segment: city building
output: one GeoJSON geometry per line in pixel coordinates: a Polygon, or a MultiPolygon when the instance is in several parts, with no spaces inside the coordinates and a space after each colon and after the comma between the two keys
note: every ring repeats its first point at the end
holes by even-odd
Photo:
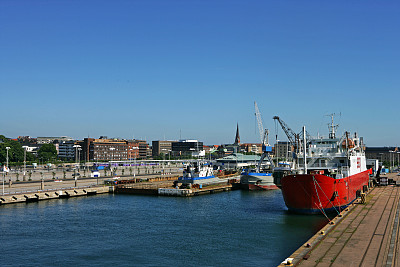
{"type": "Polygon", "coordinates": [[[260,143],[244,143],[240,145],[240,152],[248,153],[252,153],[261,154],[263,153],[262,148],[262,144],[260,143]]]}
{"type": "Polygon", "coordinates": [[[128,160],[134,160],[140,158],[140,145],[139,147],[140,141],[138,140],[127,140],[128,150],[128,160]]]}
{"type": "Polygon", "coordinates": [[[37,137],[37,144],[41,145],[44,144],[50,144],[55,142],[56,141],[60,142],[63,141],[72,141],[73,139],[73,138],[65,136],[61,136],[63,137],[37,137]]]}
{"type": "Polygon", "coordinates": [[[292,161],[293,159],[293,147],[290,143],[289,141],[279,141],[275,144],[274,148],[275,150],[274,155],[279,159],[283,159],[288,161],[292,161]]]}
{"type": "Polygon", "coordinates": [[[137,139],[130,140],[110,139],[105,136],[102,136],[98,139],[90,138],[86,138],[82,141],[76,142],[82,149],[81,159],[88,161],[123,161],[139,159],[144,159],[148,158],[148,150],[149,150],[147,142],[143,140],[135,140],[137,139]]]}
{"type": "Polygon", "coordinates": [[[179,141],[172,143],[172,152],[173,154],[178,156],[181,155],[192,156],[193,152],[197,152],[197,153],[202,150],[203,150],[203,142],[199,142],[198,140],[179,140],[179,141]]]}
{"type": "Polygon", "coordinates": [[[144,159],[148,159],[146,158],[151,157],[151,151],[148,144],[145,140],[135,140],[138,141],[139,147],[139,158],[144,159]]]}
{"type": "Polygon", "coordinates": [[[381,163],[386,162],[391,164],[389,165],[395,166],[399,165],[400,161],[400,149],[397,147],[366,147],[365,152],[367,159],[378,159],[381,163]]]}
{"type": "Polygon", "coordinates": [[[76,143],[81,146],[82,150],[82,156],[85,160],[90,161],[117,161],[128,160],[128,146],[127,141],[123,140],[113,139],[105,139],[104,137],[99,139],[90,138],[86,138],[82,141],[76,143]]]}
{"type": "Polygon", "coordinates": [[[155,157],[160,155],[161,154],[170,154],[172,151],[172,144],[178,141],[162,141],[158,140],[156,141],[152,141],[152,156],[155,157]]]}
{"type": "Polygon", "coordinates": [[[71,161],[76,159],[76,146],[75,148],[76,142],[72,140],[73,141],[62,141],[59,143],[57,143],[56,149],[58,146],[58,157],[60,160],[67,161],[71,161]]]}

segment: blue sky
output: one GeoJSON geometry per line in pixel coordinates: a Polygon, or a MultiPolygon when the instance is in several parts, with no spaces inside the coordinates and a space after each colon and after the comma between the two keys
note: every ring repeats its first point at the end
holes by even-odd
{"type": "MultiPolygon", "coordinates": [[[[278,115],[297,132],[304,124],[312,135],[327,135],[329,118],[325,114],[342,113],[336,120],[340,125],[339,131],[357,131],[369,146],[399,145],[400,49],[400,3],[396,1],[238,1],[231,0],[131,1],[29,1],[1,0],[0,5],[0,87],[2,98],[0,124],[0,133],[8,137],[21,135],[40,136],[70,136],[76,138],[107,136],[125,138],[142,138],[148,141],[179,138],[198,139],[207,144],[233,143],[238,122],[242,142],[259,142],[254,115],[254,100],[258,103],[266,127],[275,135],[274,115],[278,115]]],[[[279,128],[278,139],[286,139],[279,128]]]]}

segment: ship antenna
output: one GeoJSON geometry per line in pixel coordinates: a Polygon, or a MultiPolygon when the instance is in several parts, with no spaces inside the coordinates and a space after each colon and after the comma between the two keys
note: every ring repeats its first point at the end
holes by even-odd
{"type": "Polygon", "coordinates": [[[335,139],[336,137],[336,131],[339,125],[335,125],[334,122],[334,116],[336,116],[336,114],[334,113],[330,114],[325,116],[330,116],[331,118],[331,124],[328,124],[329,132],[329,138],[331,139],[335,139]]]}

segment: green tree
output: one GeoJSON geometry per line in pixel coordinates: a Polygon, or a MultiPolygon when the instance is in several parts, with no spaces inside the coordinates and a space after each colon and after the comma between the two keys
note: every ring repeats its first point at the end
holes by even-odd
{"type": "Polygon", "coordinates": [[[9,151],[8,152],[8,156],[9,162],[23,162],[24,156],[24,151],[20,143],[16,141],[7,138],[3,135],[0,135],[0,140],[3,142],[0,142],[0,161],[4,163],[6,162],[7,154],[7,152],[6,147],[10,147],[9,151]]]}
{"type": "Polygon", "coordinates": [[[55,159],[57,155],[57,151],[55,146],[53,145],[55,144],[44,144],[39,148],[38,153],[38,157],[44,159],[42,160],[49,161],[55,159]]]}

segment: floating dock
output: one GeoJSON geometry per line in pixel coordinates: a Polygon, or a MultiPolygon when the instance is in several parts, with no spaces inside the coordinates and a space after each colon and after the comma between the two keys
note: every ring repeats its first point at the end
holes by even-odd
{"type": "Polygon", "coordinates": [[[278,266],[395,266],[400,266],[400,243],[399,222],[400,202],[399,204],[400,190],[400,186],[393,186],[376,187],[369,191],[364,200],[360,199],[343,211],[289,257],[278,266]]]}

